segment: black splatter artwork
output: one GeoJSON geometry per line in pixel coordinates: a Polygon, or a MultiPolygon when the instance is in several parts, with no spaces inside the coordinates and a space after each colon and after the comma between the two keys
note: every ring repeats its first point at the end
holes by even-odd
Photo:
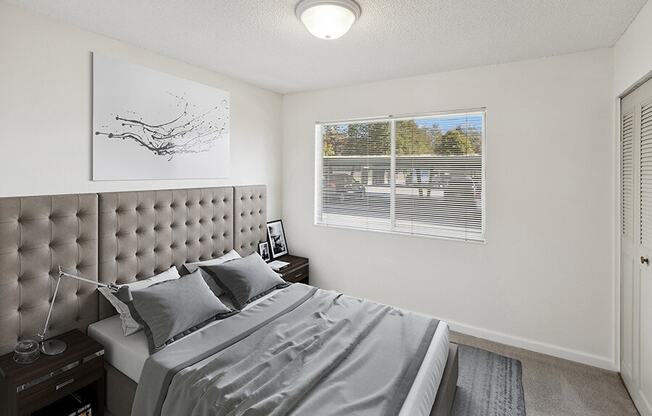
{"type": "MultiPolygon", "coordinates": [[[[115,115],[115,120],[120,121],[121,131],[95,131],[95,135],[102,135],[112,139],[130,140],[150,151],[155,155],[167,157],[170,162],[176,154],[201,153],[210,150],[216,142],[228,129],[228,118],[220,116],[220,112],[229,112],[228,100],[223,100],[220,105],[202,113],[196,114],[196,108],[188,103],[186,98],[175,96],[180,114],[175,118],[167,122],[158,124],[152,124],[146,121],[135,112],[129,112],[125,115],[115,115]]],[[[103,126],[108,130],[110,126],[103,126]]]]}

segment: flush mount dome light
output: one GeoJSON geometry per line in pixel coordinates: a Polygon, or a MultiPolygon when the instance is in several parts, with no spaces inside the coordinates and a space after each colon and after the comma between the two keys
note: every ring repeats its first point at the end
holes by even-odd
{"type": "Polygon", "coordinates": [[[303,23],[311,34],[319,38],[329,40],[337,39],[345,34],[351,27],[361,13],[361,8],[354,0],[302,0],[296,7],[295,11],[297,16],[303,23]]]}

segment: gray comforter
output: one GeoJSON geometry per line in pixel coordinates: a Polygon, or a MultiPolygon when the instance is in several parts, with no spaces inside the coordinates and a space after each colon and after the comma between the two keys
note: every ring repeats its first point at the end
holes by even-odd
{"type": "Polygon", "coordinates": [[[388,306],[295,283],[249,309],[184,338],[152,356],[146,361],[137,390],[132,416],[165,415],[266,415],[292,415],[397,415],[413,383],[438,324],[436,320],[388,306]]]}

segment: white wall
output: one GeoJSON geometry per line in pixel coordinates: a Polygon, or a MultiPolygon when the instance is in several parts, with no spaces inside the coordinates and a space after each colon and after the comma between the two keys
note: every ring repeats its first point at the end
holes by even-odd
{"type": "Polygon", "coordinates": [[[281,96],[277,94],[114,40],[94,34],[0,3],[0,179],[0,196],[91,192],[216,186],[246,184],[268,184],[270,218],[279,217],[281,210],[281,96]],[[231,178],[221,180],[91,182],[92,83],[91,50],[126,61],[223,89],[231,93],[231,178]]]}
{"type": "Polygon", "coordinates": [[[648,2],[641,10],[635,19],[614,46],[614,89],[617,95],[621,94],[652,71],[652,2],[648,2]]]}
{"type": "Polygon", "coordinates": [[[318,285],[416,310],[455,322],[454,329],[607,368],[615,368],[613,257],[614,226],[613,173],[604,167],[613,165],[613,90],[621,92],[652,68],[652,51],[648,41],[652,24],[652,7],[649,3],[616,46],[614,69],[611,49],[286,96],[281,96],[217,74],[0,3],[0,196],[194,187],[260,183],[268,184],[270,218],[279,217],[282,211],[291,250],[311,257],[311,276],[318,285]],[[317,227],[313,226],[314,121],[375,115],[425,112],[487,106],[487,241],[485,245],[317,227]],[[91,182],[91,50],[230,91],[232,176],[227,180],[91,182]]]}
{"type": "Polygon", "coordinates": [[[283,103],[284,135],[283,214],[289,246],[294,252],[311,257],[311,277],[318,286],[405,307],[451,321],[456,330],[615,370],[613,257],[612,252],[614,207],[612,170],[613,146],[612,50],[604,49],[590,52],[284,96],[283,103]],[[388,114],[416,113],[480,107],[487,107],[487,244],[478,244],[313,226],[314,128],[315,120],[331,120],[388,114]]]}
{"type": "MultiPolygon", "coordinates": [[[[613,47],[614,63],[614,74],[612,104],[614,111],[614,121],[620,120],[620,97],[652,74],[652,44],[650,40],[652,36],[652,2],[648,2],[639,12],[627,29],[613,47]]],[[[617,235],[613,242],[614,250],[614,269],[615,314],[617,316],[615,344],[617,362],[620,362],[620,282],[621,278],[620,273],[620,222],[615,215],[613,227],[617,235]]],[[[615,209],[619,213],[620,183],[619,177],[620,139],[620,127],[618,122],[613,123],[613,155],[612,172],[615,209]]]]}

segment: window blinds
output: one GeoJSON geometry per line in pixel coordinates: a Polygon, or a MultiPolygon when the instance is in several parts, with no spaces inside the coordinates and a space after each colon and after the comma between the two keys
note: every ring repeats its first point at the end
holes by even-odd
{"type": "Polygon", "coordinates": [[[411,117],[391,117],[317,124],[316,186],[315,223],[322,225],[479,241],[484,241],[484,169],[483,156],[485,111],[467,112],[411,117]]]}

